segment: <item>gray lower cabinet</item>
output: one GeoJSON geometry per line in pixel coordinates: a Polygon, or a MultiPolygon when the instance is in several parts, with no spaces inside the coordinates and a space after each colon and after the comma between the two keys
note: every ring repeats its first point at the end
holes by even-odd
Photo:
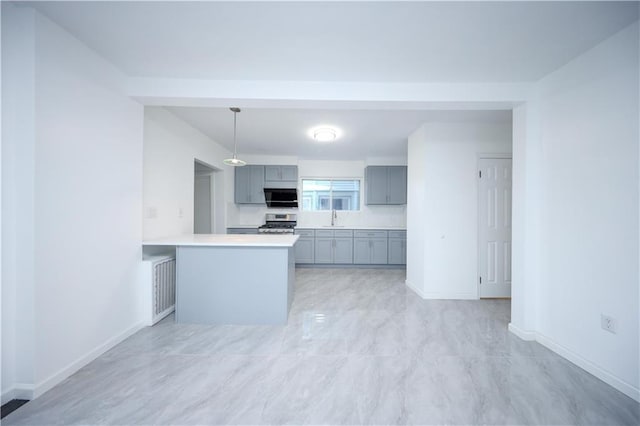
{"type": "Polygon", "coordinates": [[[356,230],[354,233],[354,264],[387,264],[388,260],[388,246],[387,231],[370,231],[356,230]]]}
{"type": "Polygon", "coordinates": [[[315,231],[315,263],[336,264],[353,264],[353,230],[333,230],[319,229],[315,231]]]}
{"type": "Polygon", "coordinates": [[[333,263],[333,237],[315,237],[315,263],[333,263]]]}
{"type": "Polygon", "coordinates": [[[264,190],[265,174],[265,166],[259,165],[248,165],[243,167],[236,167],[234,177],[235,181],[234,185],[235,193],[234,198],[236,204],[265,204],[264,190]]]}
{"type": "Polygon", "coordinates": [[[258,234],[258,230],[257,227],[255,228],[227,228],[227,234],[258,234]]]}
{"type": "Polygon", "coordinates": [[[315,263],[315,236],[314,230],[308,229],[296,229],[295,233],[300,236],[295,245],[295,264],[311,264],[315,263]]]}
{"type": "Polygon", "coordinates": [[[334,263],[339,264],[349,264],[353,263],[353,241],[352,237],[339,238],[337,236],[334,240],[334,263]]]}
{"type": "Polygon", "coordinates": [[[406,264],[406,231],[389,231],[388,248],[388,264],[401,265],[406,264]]]}

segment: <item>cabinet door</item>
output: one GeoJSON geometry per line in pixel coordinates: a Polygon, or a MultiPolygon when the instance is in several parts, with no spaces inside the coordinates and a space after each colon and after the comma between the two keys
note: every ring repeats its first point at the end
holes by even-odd
{"type": "Polygon", "coordinates": [[[371,263],[371,240],[368,238],[354,238],[353,243],[353,264],[367,264],[371,263]]]}
{"type": "Polygon", "coordinates": [[[406,204],[407,200],[407,166],[388,166],[388,187],[387,194],[388,192],[387,204],[392,204],[399,205],[406,204]]]}
{"type": "Polygon", "coordinates": [[[333,238],[315,238],[315,263],[333,263],[332,255],[333,251],[333,238]]]}
{"type": "Polygon", "coordinates": [[[315,238],[308,238],[302,237],[298,239],[295,245],[295,263],[314,263],[314,248],[315,238]]]}
{"type": "Polygon", "coordinates": [[[370,166],[366,168],[365,178],[366,176],[366,205],[377,204],[387,204],[387,166],[370,166]]]}
{"type": "Polygon", "coordinates": [[[254,204],[265,204],[264,190],[264,166],[252,165],[254,166],[245,166],[241,168],[249,168],[249,203],[254,204]]]}
{"type": "Polygon", "coordinates": [[[276,165],[266,165],[264,170],[266,175],[264,177],[265,181],[275,182],[282,181],[297,181],[298,175],[298,167],[289,165],[282,166],[276,165]]]}
{"type": "Polygon", "coordinates": [[[265,170],[265,180],[268,181],[278,181],[282,180],[281,177],[281,166],[267,165],[264,170],[265,170]]]}
{"type": "Polygon", "coordinates": [[[286,181],[297,181],[298,177],[298,170],[297,166],[281,166],[280,168],[281,172],[280,177],[281,175],[281,180],[286,181]]]}
{"type": "Polygon", "coordinates": [[[406,264],[406,240],[402,239],[390,238],[388,244],[388,263],[400,265],[401,264],[406,264]]]}
{"type": "Polygon", "coordinates": [[[353,263],[353,238],[334,238],[334,263],[339,264],[349,264],[353,263]]]}
{"type": "Polygon", "coordinates": [[[248,165],[244,167],[235,167],[234,178],[234,199],[236,204],[250,203],[249,193],[250,179],[250,170],[248,165]]]}
{"type": "Polygon", "coordinates": [[[370,250],[371,254],[370,259],[370,263],[375,264],[388,264],[388,259],[387,238],[375,238],[370,240],[370,250]]]}

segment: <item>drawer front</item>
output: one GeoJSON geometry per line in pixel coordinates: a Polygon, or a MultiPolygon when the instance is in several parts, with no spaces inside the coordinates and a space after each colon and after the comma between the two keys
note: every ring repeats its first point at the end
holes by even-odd
{"type": "Polygon", "coordinates": [[[227,234],[258,234],[258,229],[256,228],[227,228],[227,234]]]}
{"type": "Polygon", "coordinates": [[[332,237],[334,236],[334,232],[333,230],[321,229],[316,229],[315,232],[315,236],[318,237],[332,237]]]}
{"type": "Polygon", "coordinates": [[[334,230],[334,236],[337,237],[345,237],[349,238],[353,237],[353,230],[347,230],[341,229],[343,230],[334,230]]]}
{"type": "Polygon", "coordinates": [[[388,231],[389,235],[389,238],[406,238],[406,230],[401,230],[403,231],[388,231]]]}
{"type": "Polygon", "coordinates": [[[387,231],[377,230],[355,230],[354,233],[354,237],[357,238],[387,238],[387,231]]]}
{"type": "Polygon", "coordinates": [[[295,229],[295,233],[296,235],[300,235],[302,237],[314,237],[315,235],[315,233],[313,229],[295,229]]]}

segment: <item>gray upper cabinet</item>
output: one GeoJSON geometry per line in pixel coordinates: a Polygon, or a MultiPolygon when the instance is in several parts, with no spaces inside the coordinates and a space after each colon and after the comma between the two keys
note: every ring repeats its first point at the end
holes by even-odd
{"type": "Polygon", "coordinates": [[[366,195],[365,202],[368,205],[399,205],[406,204],[407,196],[407,166],[368,166],[365,170],[366,195]]]}
{"type": "Polygon", "coordinates": [[[266,165],[264,171],[265,169],[265,181],[270,182],[297,182],[298,176],[298,170],[297,166],[285,165],[266,165]]]}
{"type": "Polygon", "coordinates": [[[259,165],[247,165],[247,166],[235,168],[235,195],[234,199],[236,204],[265,204],[264,191],[265,166],[259,165]]]}
{"type": "Polygon", "coordinates": [[[263,165],[247,165],[247,166],[235,168],[235,192],[234,199],[236,204],[265,204],[264,187],[287,188],[295,188],[297,184],[298,170],[297,166],[263,165]]]}

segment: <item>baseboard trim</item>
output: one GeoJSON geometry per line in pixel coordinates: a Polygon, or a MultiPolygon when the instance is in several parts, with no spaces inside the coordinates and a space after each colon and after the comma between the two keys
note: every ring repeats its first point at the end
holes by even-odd
{"type": "Polygon", "coordinates": [[[574,364],[598,378],[636,401],[640,402],[640,389],[622,380],[588,360],[550,338],[539,333],[537,333],[536,341],[574,364]]]}
{"type": "Polygon", "coordinates": [[[0,398],[2,406],[13,399],[20,399],[29,400],[33,399],[32,397],[34,389],[34,385],[20,383],[16,383],[13,387],[6,391],[2,393],[0,398]]]}
{"type": "Polygon", "coordinates": [[[508,325],[508,330],[512,333],[516,335],[518,337],[523,340],[530,341],[535,341],[538,334],[534,331],[525,330],[518,327],[514,325],[511,321],[508,325]]]}
{"type": "Polygon", "coordinates": [[[427,299],[426,298],[420,289],[408,280],[405,280],[405,282],[406,286],[414,292],[423,299],[427,299]]]}
{"type": "Polygon", "coordinates": [[[27,399],[31,400],[40,396],[57,385],[97,358],[146,326],[145,324],[141,322],[110,339],[109,340],[68,365],[44,380],[34,385],[22,385],[18,384],[12,388],[21,394],[20,399],[27,399]]]}
{"type": "Polygon", "coordinates": [[[0,396],[0,405],[3,405],[10,401],[14,399],[18,399],[16,397],[16,391],[15,387],[12,387],[2,392],[0,396]]]}
{"type": "Polygon", "coordinates": [[[525,330],[519,328],[511,323],[509,323],[508,330],[523,340],[535,341],[589,373],[636,401],[640,402],[640,389],[624,381],[573,351],[550,338],[538,332],[525,330]]]}
{"type": "Polygon", "coordinates": [[[416,293],[419,296],[423,299],[438,300],[478,300],[477,294],[473,293],[451,293],[429,292],[425,292],[408,280],[405,280],[406,286],[416,293]]]}
{"type": "Polygon", "coordinates": [[[476,293],[452,293],[430,292],[423,293],[423,298],[427,299],[438,300],[479,300],[476,293]]]}

